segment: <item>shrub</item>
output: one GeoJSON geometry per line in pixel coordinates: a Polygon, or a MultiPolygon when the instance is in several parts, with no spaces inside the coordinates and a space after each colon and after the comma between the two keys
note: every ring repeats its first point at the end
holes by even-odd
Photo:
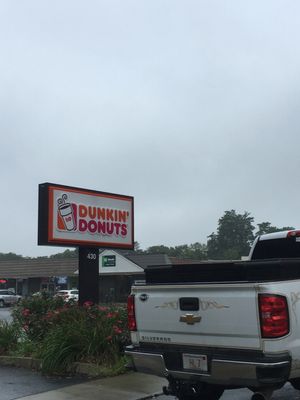
{"type": "Polygon", "coordinates": [[[32,341],[42,341],[49,328],[49,321],[47,317],[48,313],[56,310],[64,305],[64,300],[59,297],[51,297],[42,291],[40,294],[32,297],[23,299],[22,302],[15,307],[12,312],[13,321],[17,325],[25,332],[28,339],[32,341]]]}
{"type": "Polygon", "coordinates": [[[127,315],[125,306],[100,306],[87,303],[83,306],[71,302],[65,303],[62,298],[54,298],[44,295],[39,295],[22,301],[13,311],[13,318],[15,325],[19,327],[22,332],[22,338],[17,351],[26,353],[32,349],[41,360],[44,372],[51,373],[62,373],[67,372],[71,364],[75,361],[92,362],[110,368],[117,365],[122,365],[123,347],[129,343],[129,333],[127,329],[127,315]]]}
{"type": "Polygon", "coordinates": [[[92,362],[110,367],[119,362],[122,354],[123,346],[129,342],[129,337],[127,329],[127,320],[124,308],[120,307],[109,307],[93,306],[87,305],[82,307],[81,306],[66,306],[56,312],[48,315],[52,327],[49,332],[45,337],[43,343],[43,347],[40,354],[44,371],[49,373],[54,371],[62,373],[67,371],[72,362],[77,361],[92,362]]]}

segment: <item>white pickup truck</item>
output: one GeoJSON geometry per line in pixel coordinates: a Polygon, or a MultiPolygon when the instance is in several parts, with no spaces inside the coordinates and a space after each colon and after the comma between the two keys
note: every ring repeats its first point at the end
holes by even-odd
{"type": "Polygon", "coordinates": [[[295,388],[300,390],[300,231],[296,230],[263,235],[256,239],[251,249],[248,261],[208,262],[181,265],[149,266],[146,270],[146,284],[132,287],[132,292],[128,299],[128,318],[132,344],[126,348],[126,354],[132,357],[134,368],[138,371],[165,377],[168,381],[163,393],[175,396],[180,400],[218,400],[225,389],[247,387],[253,391],[252,400],[263,400],[270,399],[274,390],[279,389],[289,380],[295,388]]]}

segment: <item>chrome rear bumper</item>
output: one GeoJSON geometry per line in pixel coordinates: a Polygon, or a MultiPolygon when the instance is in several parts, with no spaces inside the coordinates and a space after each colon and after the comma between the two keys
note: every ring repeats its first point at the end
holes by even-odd
{"type": "Polygon", "coordinates": [[[177,379],[192,380],[196,380],[214,384],[230,386],[243,386],[260,387],[264,385],[271,385],[282,384],[288,380],[290,370],[291,362],[288,354],[281,355],[272,361],[240,361],[225,359],[212,358],[210,364],[209,373],[201,373],[188,370],[167,368],[163,354],[154,352],[141,351],[129,345],[126,349],[125,354],[131,356],[134,366],[137,371],[164,377],[171,377],[177,379]]]}

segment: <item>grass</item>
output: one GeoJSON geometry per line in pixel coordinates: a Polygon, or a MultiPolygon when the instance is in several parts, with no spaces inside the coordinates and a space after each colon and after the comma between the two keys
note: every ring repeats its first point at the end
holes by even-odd
{"type": "Polygon", "coordinates": [[[4,320],[0,320],[0,355],[6,354],[16,348],[18,340],[18,331],[13,323],[10,323],[4,320]]]}

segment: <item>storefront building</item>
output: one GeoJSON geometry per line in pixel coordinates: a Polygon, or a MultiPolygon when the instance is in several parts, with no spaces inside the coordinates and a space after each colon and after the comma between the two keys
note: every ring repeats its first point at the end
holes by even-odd
{"type": "MultiPolygon", "coordinates": [[[[52,294],[61,289],[70,289],[78,287],[78,262],[77,258],[60,259],[44,258],[26,259],[6,261],[0,261],[0,288],[7,289],[13,289],[16,293],[25,297],[44,290],[52,294]]],[[[144,280],[144,268],[148,265],[163,265],[172,263],[166,255],[157,254],[151,255],[139,254],[132,252],[125,253],[112,250],[103,250],[99,256],[99,299],[101,303],[121,302],[125,302],[133,284],[144,280]]]]}

